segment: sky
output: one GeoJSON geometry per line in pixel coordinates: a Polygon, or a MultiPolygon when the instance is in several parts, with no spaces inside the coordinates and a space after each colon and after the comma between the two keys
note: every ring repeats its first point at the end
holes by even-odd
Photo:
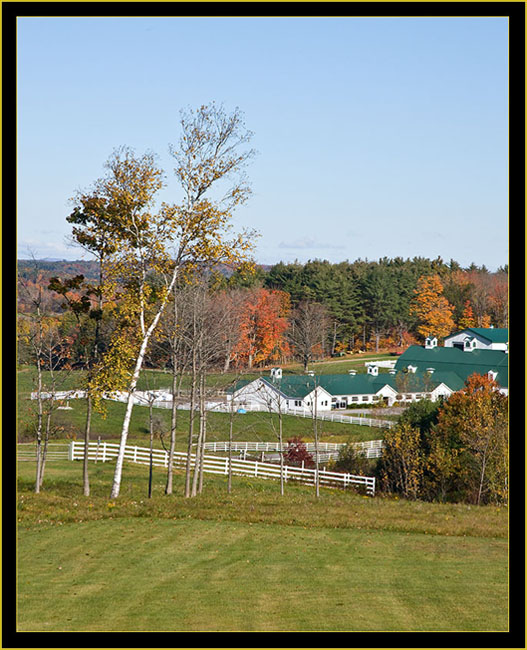
{"type": "Polygon", "coordinates": [[[70,199],[105,174],[104,163],[118,146],[131,146],[138,155],[153,150],[167,175],[167,185],[159,199],[176,203],[183,197],[174,175],[169,145],[178,143],[180,111],[216,101],[229,113],[238,107],[254,136],[251,144],[258,152],[247,170],[254,194],[233,216],[234,229],[248,228],[257,230],[255,259],[262,264],[323,259],[335,262],[398,256],[453,259],[465,267],[473,262],[493,270],[508,263],[508,23],[505,17],[218,17],[19,17],[17,23],[17,249],[19,258],[89,259],[84,252],[66,243],[71,227],[65,219],[74,207],[70,199]]]}

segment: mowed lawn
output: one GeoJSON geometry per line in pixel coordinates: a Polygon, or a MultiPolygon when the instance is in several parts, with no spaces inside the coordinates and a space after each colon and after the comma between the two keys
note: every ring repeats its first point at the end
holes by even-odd
{"type": "Polygon", "coordinates": [[[81,497],[81,463],[49,463],[43,492],[35,496],[31,491],[32,463],[20,463],[18,534],[18,599],[17,622],[19,631],[316,631],[447,631],[502,631],[507,629],[507,516],[506,509],[403,502],[390,499],[362,497],[349,492],[324,489],[318,501],[308,486],[287,485],[285,497],[280,497],[277,482],[235,479],[231,496],[226,493],[224,478],[205,476],[204,493],[194,499],[182,498],[182,476],[177,477],[174,496],[163,496],[163,474],[160,469],[154,476],[154,498],[146,499],[147,469],[127,464],[123,480],[122,496],[113,502],[108,499],[113,464],[92,466],[93,496],[81,497]]]}
{"type": "Polygon", "coordinates": [[[155,520],[128,518],[37,529],[22,532],[19,544],[19,597],[18,620],[20,631],[63,630],[117,631],[280,630],[505,630],[507,623],[506,543],[502,540],[442,537],[363,530],[318,528],[223,521],[183,520],[155,520]]]}

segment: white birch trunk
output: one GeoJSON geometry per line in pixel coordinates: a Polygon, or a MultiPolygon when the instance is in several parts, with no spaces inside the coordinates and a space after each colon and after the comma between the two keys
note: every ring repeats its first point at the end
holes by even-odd
{"type": "Polygon", "coordinates": [[[161,317],[163,311],[167,303],[168,297],[175,283],[177,275],[177,267],[174,272],[164,300],[152,322],[146,331],[137,357],[133,375],[128,392],[128,397],[126,409],[121,435],[119,450],[117,458],[110,498],[113,499],[119,496],[125,449],[127,441],[133,406],[133,394],[137,384],[144,359],[150,339],[161,317]]]}

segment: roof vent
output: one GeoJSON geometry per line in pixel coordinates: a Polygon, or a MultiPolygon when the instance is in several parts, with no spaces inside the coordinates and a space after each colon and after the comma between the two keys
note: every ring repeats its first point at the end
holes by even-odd
{"type": "Polygon", "coordinates": [[[351,376],[355,376],[357,373],[358,372],[354,369],[350,369],[349,371],[348,369],[348,374],[351,376]]]}
{"type": "Polygon", "coordinates": [[[306,371],[306,373],[308,376],[314,376],[315,374],[313,370],[310,370],[306,371]]]}
{"type": "Polygon", "coordinates": [[[429,372],[427,373],[432,374],[434,372],[435,368],[431,367],[427,368],[426,367],[426,372],[429,372]]]}
{"type": "Polygon", "coordinates": [[[397,374],[397,370],[393,368],[388,371],[389,373],[389,374],[393,375],[397,374]]]}

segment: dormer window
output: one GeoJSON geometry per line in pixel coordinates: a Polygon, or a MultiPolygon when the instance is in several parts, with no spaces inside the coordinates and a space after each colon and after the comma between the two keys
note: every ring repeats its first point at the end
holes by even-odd
{"type": "Polygon", "coordinates": [[[371,364],[369,365],[368,366],[367,373],[373,375],[373,376],[377,376],[378,374],[378,367],[372,364],[371,364]]]}
{"type": "Polygon", "coordinates": [[[436,347],[437,347],[437,338],[430,335],[425,339],[425,349],[432,349],[436,347]]]}
{"type": "Polygon", "coordinates": [[[416,366],[408,365],[408,367],[407,368],[409,373],[415,373],[417,369],[417,367],[416,366]]]}
{"type": "Polygon", "coordinates": [[[464,351],[471,351],[475,349],[477,344],[476,339],[472,337],[467,337],[464,341],[464,351]]]}
{"type": "Polygon", "coordinates": [[[498,374],[497,371],[489,370],[487,374],[489,379],[493,381],[496,380],[497,374],[498,374]]]}

